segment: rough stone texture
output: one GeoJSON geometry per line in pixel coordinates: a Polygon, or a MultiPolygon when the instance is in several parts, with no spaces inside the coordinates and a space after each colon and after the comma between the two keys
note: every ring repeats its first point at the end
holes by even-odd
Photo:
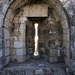
{"type": "Polygon", "coordinates": [[[30,60],[25,63],[20,64],[16,63],[15,64],[14,63],[15,62],[11,63],[12,65],[7,66],[9,67],[4,68],[4,70],[1,70],[1,75],[65,75],[65,71],[61,68],[63,65],[64,64],[60,65],[56,64],[51,64],[46,61],[42,60],[38,59],[40,60],[36,59],[31,59],[33,60],[30,60]],[[39,66],[37,65],[42,65],[41,64],[45,66],[39,66]],[[14,65],[13,67],[13,63],[14,64],[14,65]],[[38,60],[38,64],[37,62],[38,60]],[[35,60],[36,60],[36,61],[35,62],[35,60]],[[34,66],[34,64],[35,64],[35,65],[34,66]]]}
{"type": "MultiPolygon", "coordinates": [[[[75,63],[75,16],[74,16],[75,15],[75,1],[74,0],[60,0],[63,5],[63,6],[67,10],[65,11],[66,14],[66,11],[67,11],[68,14],[69,15],[69,20],[70,20],[70,28],[71,28],[71,41],[70,42],[71,49],[70,50],[71,53],[70,53],[71,55],[70,56],[71,56],[71,59],[72,61],[71,61],[71,66],[74,66],[75,64],[72,63],[75,63]]],[[[0,0],[0,38],[2,40],[2,37],[4,41],[3,35],[1,31],[3,25],[4,16],[5,16],[5,14],[12,1],[14,1],[14,0],[10,0],[9,2],[8,0],[0,0]]],[[[21,2],[21,0],[18,1],[18,0],[17,0],[17,2],[15,2],[15,4],[13,4],[13,6],[11,8],[12,8],[12,10],[10,9],[10,12],[9,15],[7,15],[7,18],[10,19],[11,22],[13,17],[13,13],[15,13],[12,10],[15,10],[16,11],[17,8],[21,7],[25,2],[28,2],[28,0],[25,0],[25,2],[21,2]],[[19,5],[21,3],[21,5],[19,5]],[[18,6],[16,7],[16,6],[18,6]]],[[[54,7],[56,6],[57,9],[60,11],[63,9],[59,6],[59,1],[56,0],[51,0],[52,3],[55,5],[54,7]],[[60,8],[60,9],[59,8],[60,8]]],[[[5,34],[5,37],[8,39],[7,37],[9,36],[6,36],[7,35],[10,33],[8,31],[4,31],[7,32],[7,34],[5,34]]],[[[4,43],[2,42],[2,43],[0,42],[0,45],[1,47],[0,47],[0,50],[2,50],[2,43],[4,43]]],[[[63,16],[62,13],[60,13],[58,12],[58,14],[61,14],[61,18],[62,18],[62,20],[63,20],[63,16]]],[[[63,25],[63,28],[65,29],[65,27],[68,27],[63,25]]],[[[56,19],[57,22],[59,20],[58,18],[56,19]]],[[[64,21],[62,21],[62,25],[63,23],[65,24],[64,21]]],[[[30,1],[29,3],[32,3],[31,0],[30,1]]],[[[35,3],[35,1],[33,0],[33,3],[35,3]]],[[[56,41],[56,45],[57,43],[60,44],[56,41]]],[[[53,22],[50,22],[50,23],[53,23],[53,22]]],[[[6,52],[4,51],[3,53],[6,52]]],[[[50,32],[50,34],[52,33],[50,32]]],[[[54,44],[52,46],[54,46],[54,44]]],[[[64,19],[64,20],[67,21],[64,19]]],[[[23,22],[24,22],[24,19],[23,22]]],[[[9,25],[9,22],[8,25],[9,25]]],[[[2,63],[0,64],[1,65],[2,63]]],[[[19,35],[17,34],[17,35],[19,35]]],[[[3,47],[4,48],[4,46],[3,47]]],[[[3,49],[3,50],[5,50],[3,49]]],[[[3,56],[3,57],[5,57],[3,56]]],[[[64,17],[65,18],[65,17],[64,17]]],[[[11,25],[11,24],[10,24],[11,25]]],[[[13,28],[12,28],[13,29],[13,28]]],[[[67,32],[66,32],[67,33],[67,32]]],[[[64,39],[65,40],[65,39],[64,39]]],[[[64,43],[65,44],[65,43],[64,43]]],[[[5,55],[5,54],[4,54],[5,55]]],[[[72,69],[72,68],[71,69],[72,69]]]]}
{"type": "Polygon", "coordinates": [[[37,69],[39,70],[35,70],[35,75],[44,75],[43,69],[37,69]]]}

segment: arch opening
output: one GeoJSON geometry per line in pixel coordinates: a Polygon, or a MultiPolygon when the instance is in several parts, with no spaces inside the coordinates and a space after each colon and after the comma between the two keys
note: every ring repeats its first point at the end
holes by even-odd
{"type": "Polygon", "coordinates": [[[34,28],[33,26],[35,21],[38,21],[39,18],[39,49],[41,54],[41,58],[46,59],[51,62],[53,63],[55,62],[62,61],[62,62],[64,61],[67,66],[70,66],[70,38],[69,27],[66,15],[65,14],[62,6],[60,2],[55,2],[55,0],[49,2],[45,2],[42,0],[39,4],[39,1],[37,2],[34,1],[32,5],[31,3],[27,1],[24,2],[20,4],[20,0],[17,4],[17,1],[15,1],[11,4],[10,8],[9,8],[5,18],[4,24],[4,28],[3,32],[4,30],[5,47],[4,54],[5,52],[5,57],[10,57],[9,59],[9,61],[11,57],[12,61],[24,62],[28,56],[29,55],[33,53],[34,49],[34,28]],[[32,11],[32,10],[28,11],[28,8],[29,10],[29,6],[26,10],[26,6],[28,6],[37,5],[37,3],[40,7],[41,9],[42,5],[40,4],[49,5],[44,7],[46,7],[46,9],[44,8],[45,11],[41,10],[38,9],[39,10],[39,14],[35,13],[33,12],[37,9],[36,8],[32,8],[35,9],[34,11],[28,14],[26,14],[31,11],[32,11]],[[6,51],[9,50],[9,52],[7,55],[6,51]],[[41,12],[44,12],[44,14],[42,13],[43,15],[39,15],[41,14],[41,12]],[[39,17],[38,16],[42,16],[41,18],[39,17]],[[34,17],[33,19],[30,17],[34,17]],[[15,5],[15,6],[12,5],[16,4],[15,5]],[[24,12],[27,11],[29,12],[24,12]],[[9,44],[6,43],[11,43],[9,44]],[[37,14],[37,16],[35,15],[37,14]]]}

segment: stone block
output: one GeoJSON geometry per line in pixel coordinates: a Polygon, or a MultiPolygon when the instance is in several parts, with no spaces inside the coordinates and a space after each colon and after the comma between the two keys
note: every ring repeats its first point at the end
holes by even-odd
{"type": "Polygon", "coordinates": [[[20,41],[16,41],[15,43],[14,41],[14,48],[21,48],[25,47],[25,42],[20,41]]]}
{"type": "Polygon", "coordinates": [[[21,30],[24,29],[22,30],[26,29],[26,27],[25,23],[21,24],[20,25],[20,30],[21,30]]]}
{"type": "Polygon", "coordinates": [[[26,50],[24,49],[16,49],[16,55],[20,55],[18,56],[22,55],[26,55],[26,50]]]}
{"type": "Polygon", "coordinates": [[[54,63],[58,61],[58,58],[56,57],[49,57],[49,61],[52,63],[54,63]]]}
{"type": "Polygon", "coordinates": [[[5,48],[5,56],[8,56],[10,53],[10,48],[5,48]]]}
{"type": "Polygon", "coordinates": [[[23,16],[30,17],[47,17],[48,15],[48,5],[44,4],[35,4],[37,5],[33,4],[35,5],[26,6],[24,9],[24,11],[23,16]]]}
{"type": "Polygon", "coordinates": [[[3,52],[2,54],[2,48],[0,51],[0,59],[3,55],[2,56],[3,52]]]}

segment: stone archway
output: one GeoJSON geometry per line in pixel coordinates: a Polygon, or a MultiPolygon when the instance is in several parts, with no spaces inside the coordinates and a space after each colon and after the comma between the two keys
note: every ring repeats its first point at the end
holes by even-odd
{"type": "MultiPolygon", "coordinates": [[[[32,1],[28,2],[30,1],[26,0],[24,2],[20,0],[21,1],[14,1],[10,6],[5,17],[4,26],[4,30],[3,28],[4,33],[4,37],[5,41],[4,44],[6,41],[5,47],[4,45],[5,48],[3,52],[6,58],[8,59],[9,57],[9,59],[6,63],[5,65],[9,62],[11,55],[10,57],[10,53],[12,53],[13,39],[14,40],[12,37],[10,40],[10,30],[11,32],[15,30],[14,29],[13,20],[17,13],[18,14],[20,12],[19,16],[20,15],[22,15],[22,11],[24,11],[19,9],[21,8],[27,5],[27,4],[31,4],[32,1]],[[12,42],[10,42],[11,39],[12,41],[12,42]],[[8,42],[9,42],[11,43],[9,44],[8,42]],[[8,52],[9,53],[6,52],[7,50],[8,52]],[[8,34],[8,38],[7,36],[8,34]]],[[[53,11],[55,18],[56,16],[56,21],[60,21],[63,31],[63,44],[64,48],[65,60],[66,65],[70,66],[70,31],[68,22],[67,17],[60,2],[61,1],[52,0],[48,1],[50,0],[46,1],[43,1],[43,0],[40,2],[38,0],[38,4],[39,3],[43,2],[41,3],[46,3],[50,6],[48,7],[52,6],[53,11]]],[[[22,19],[20,19],[23,25],[25,25],[25,20],[27,20],[26,17],[19,17],[22,19]]],[[[17,17],[15,21],[17,23],[19,20],[17,17]]],[[[33,0],[34,5],[36,2],[37,1],[33,0]]],[[[23,43],[22,41],[22,46],[23,44],[25,47],[24,43],[26,42],[23,43]]],[[[26,57],[20,57],[22,59],[26,57]]],[[[14,45],[14,47],[16,43],[17,44],[16,42],[14,45]]],[[[24,37],[23,34],[22,37],[24,37]]],[[[21,40],[23,41],[25,40],[21,40]]],[[[24,46],[23,48],[25,48],[24,46]]]]}

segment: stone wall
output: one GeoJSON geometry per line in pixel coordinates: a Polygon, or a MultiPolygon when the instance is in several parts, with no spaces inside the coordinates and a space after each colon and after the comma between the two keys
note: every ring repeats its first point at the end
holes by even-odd
{"type": "MultiPolygon", "coordinates": [[[[12,24],[11,20],[13,20],[10,18],[13,18],[11,15],[13,15],[12,12],[13,14],[12,10],[14,9],[10,10],[11,13],[10,16],[8,14],[7,18],[5,19],[5,13],[6,15],[8,7],[12,4],[10,3],[14,0],[7,1],[9,0],[1,0],[0,3],[0,33],[1,31],[0,36],[0,68],[2,68],[2,67],[5,63],[6,60],[7,62],[6,63],[10,62],[9,61],[9,57],[10,59],[9,55],[9,51],[10,51],[8,46],[9,42],[10,38],[9,40],[9,36],[5,36],[8,35],[9,35],[9,29],[8,31],[6,26],[9,26],[7,25],[3,26],[3,22],[4,24],[3,20],[4,22],[4,18],[5,20],[7,19],[9,23],[7,24],[11,25],[12,24]],[[3,35],[3,33],[6,32],[8,33],[3,35]],[[6,46],[6,44],[4,45],[5,42],[8,43],[6,46]],[[5,29],[4,30],[4,32],[1,30],[5,29]]],[[[70,54],[71,60],[71,69],[74,69],[75,63],[75,50],[74,52],[75,48],[75,38],[74,40],[75,36],[75,20],[74,22],[75,18],[75,1],[73,0],[60,0],[64,8],[66,14],[66,10],[69,16],[70,24],[69,28],[70,26],[71,37],[68,37],[71,39],[69,48],[71,46],[70,54]]],[[[19,7],[16,3],[13,8],[15,8],[16,5],[19,7]]],[[[20,2],[21,1],[17,2],[19,5],[20,2]]],[[[24,2],[20,4],[24,5],[23,4],[24,2]]],[[[27,2],[29,0],[24,1],[27,2]]]]}

